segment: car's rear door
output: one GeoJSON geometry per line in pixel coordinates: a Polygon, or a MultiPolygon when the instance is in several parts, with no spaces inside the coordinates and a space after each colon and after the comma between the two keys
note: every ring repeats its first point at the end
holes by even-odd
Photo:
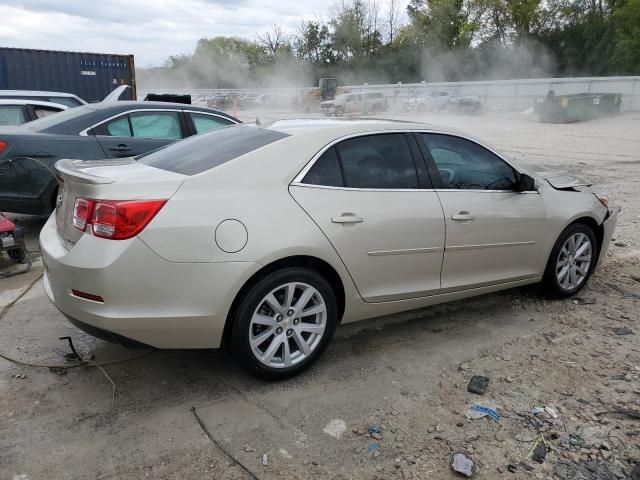
{"type": "Polygon", "coordinates": [[[420,155],[414,138],[409,134],[401,132],[358,136],[343,140],[324,150],[296,179],[290,187],[291,195],[310,216],[328,238],[346,266],[364,300],[368,302],[378,302],[420,297],[437,293],[440,289],[440,279],[444,242],[444,220],[442,210],[436,194],[430,185],[424,163],[416,161],[420,155]]]}
{"type": "Polygon", "coordinates": [[[532,278],[541,275],[541,251],[546,230],[546,212],[543,200],[537,191],[520,192],[516,187],[518,172],[499,156],[473,141],[453,135],[419,132],[416,136],[425,154],[431,176],[444,211],[446,226],[446,241],[442,273],[442,288],[444,292],[532,278]]]}
{"type": "Polygon", "coordinates": [[[96,136],[106,155],[110,158],[120,158],[138,155],[161,147],[181,139],[189,135],[183,113],[179,110],[140,110],[122,114],[94,127],[90,132],[96,136]]]}

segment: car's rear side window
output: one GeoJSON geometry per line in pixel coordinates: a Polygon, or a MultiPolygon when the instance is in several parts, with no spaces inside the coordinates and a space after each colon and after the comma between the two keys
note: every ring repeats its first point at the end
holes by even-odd
{"type": "Polygon", "coordinates": [[[310,169],[301,182],[307,184],[353,188],[380,189],[415,189],[420,188],[420,184],[417,171],[409,145],[404,133],[387,133],[383,134],[367,135],[348,139],[339,143],[325,152],[310,169]]]}
{"type": "Polygon", "coordinates": [[[246,126],[233,126],[216,129],[173,144],[149,154],[137,157],[140,162],[150,166],[186,175],[193,175],[198,174],[227,162],[245,154],[289,136],[288,134],[273,130],[248,125],[246,126]]]}

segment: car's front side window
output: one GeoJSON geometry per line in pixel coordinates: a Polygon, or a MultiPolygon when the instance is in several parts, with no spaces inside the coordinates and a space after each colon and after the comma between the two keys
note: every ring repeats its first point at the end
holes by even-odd
{"type": "Polygon", "coordinates": [[[131,127],[134,137],[154,138],[165,139],[178,139],[182,138],[182,134],[179,120],[177,112],[135,112],[130,114],[131,127]]]}
{"type": "Polygon", "coordinates": [[[485,148],[469,140],[454,136],[439,134],[429,134],[425,133],[420,135],[438,171],[443,187],[450,189],[497,190],[514,190],[516,186],[516,175],[514,169],[503,160],[485,148]]]}
{"type": "Polygon", "coordinates": [[[303,180],[307,184],[331,186],[343,186],[347,188],[386,189],[415,189],[419,188],[418,176],[412,155],[406,138],[403,133],[367,135],[344,140],[328,150],[316,161],[303,180]]]}

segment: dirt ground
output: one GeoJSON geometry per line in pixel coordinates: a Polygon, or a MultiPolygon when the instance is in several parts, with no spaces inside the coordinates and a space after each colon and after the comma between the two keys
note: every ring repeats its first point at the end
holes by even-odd
{"type": "MultiPolygon", "coordinates": [[[[223,352],[129,350],[91,338],[68,324],[49,302],[38,278],[43,270],[36,251],[33,270],[28,274],[0,281],[0,353],[31,363],[64,364],[69,348],[59,337],[70,336],[81,354],[101,364],[128,358],[124,363],[70,369],[64,375],[48,369],[15,365],[0,359],[0,479],[249,479],[461,479],[450,467],[452,454],[461,452],[474,461],[477,479],[640,479],[640,164],[640,113],[570,125],[541,124],[521,115],[490,112],[472,117],[444,114],[423,115],[423,121],[460,128],[488,141],[517,159],[542,166],[565,169],[590,179],[623,210],[608,257],[578,297],[561,302],[544,299],[535,285],[393,316],[342,326],[322,359],[305,374],[285,382],[267,383],[253,379],[237,368],[223,352]],[[469,417],[469,407],[475,403],[498,408],[500,419],[469,417]],[[484,395],[468,393],[467,384],[474,374],[491,379],[484,395]],[[541,464],[531,459],[529,454],[544,437],[547,454],[541,464]],[[531,414],[534,407],[548,408],[550,412],[531,414]],[[192,409],[212,437],[206,436],[192,409]]],[[[30,249],[37,250],[36,235],[43,219],[18,217],[29,232],[30,249]]],[[[0,257],[0,269],[9,262],[0,257]]]]}

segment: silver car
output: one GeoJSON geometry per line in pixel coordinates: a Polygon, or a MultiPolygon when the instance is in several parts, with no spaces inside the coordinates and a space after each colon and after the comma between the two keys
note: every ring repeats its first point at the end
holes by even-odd
{"type": "Polygon", "coordinates": [[[61,160],[55,165],[63,180],[57,208],[41,232],[40,240],[46,269],[43,285],[55,306],[80,328],[104,338],[168,348],[215,348],[225,345],[250,374],[271,379],[287,378],[309,367],[325,350],[337,325],[538,282],[555,296],[568,297],[582,288],[605,253],[618,217],[605,198],[590,192],[585,184],[563,173],[534,173],[485,144],[461,133],[419,124],[368,120],[305,120],[228,127],[190,138],[139,158],[104,163],[61,160]]]}

